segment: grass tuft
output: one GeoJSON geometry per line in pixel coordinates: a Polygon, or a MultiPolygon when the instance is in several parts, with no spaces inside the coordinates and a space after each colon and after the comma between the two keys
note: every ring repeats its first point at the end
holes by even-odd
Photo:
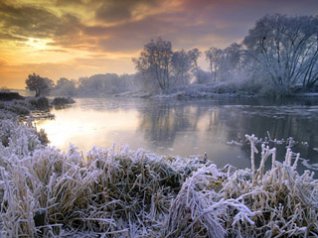
{"type": "Polygon", "coordinates": [[[235,169],[229,166],[220,169],[210,162],[205,162],[200,159],[166,158],[139,150],[94,148],[84,156],[76,147],[71,146],[66,154],[54,148],[41,145],[34,132],[25,126],[18,127],[2,120],[0,127],[6,133],[2,134],[0,148],[0,228],[2,237],[160,237],[164,238],[181,237],[313,237],[318,236],[318,182],[309,170],[300,175],[296,170],[299,157],[288,148],[284,162],[276,161],[276,150],[262,145],[261,163],[255,163],[255,143],[258,139],[254,136],[246,136],[251,144],[251,159],[252,169],[235,169]],[[272,162],[272,168],[265,171],[264,164],[270,158],[272,162]],[[257,169],[255,164],[261,164],[257,169]]]}

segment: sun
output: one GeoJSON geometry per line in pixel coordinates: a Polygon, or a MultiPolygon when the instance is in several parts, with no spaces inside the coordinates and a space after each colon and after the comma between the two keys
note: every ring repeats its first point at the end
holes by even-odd
{"type": "Polygon", "coordinates": [[[26,40],[26,45],[30,48],[37,50],[43,50],[48,48],[50,46],[47,44],[51,42],[51,40],[47,39],[32,38],[28,38],[27,42],[26,40]]]}

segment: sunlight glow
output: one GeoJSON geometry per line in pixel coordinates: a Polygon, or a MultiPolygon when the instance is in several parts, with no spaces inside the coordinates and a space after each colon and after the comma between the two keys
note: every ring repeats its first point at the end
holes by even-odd
{"type": "Polygon", "coordinates": [[[48,48],[48,43],[52,42],[50,41],[52,40],[46,39],[32,38],[28,38],[27,42],[26,43],[27,46],[33,49],[38,50],[43,50],[48,48]]]}

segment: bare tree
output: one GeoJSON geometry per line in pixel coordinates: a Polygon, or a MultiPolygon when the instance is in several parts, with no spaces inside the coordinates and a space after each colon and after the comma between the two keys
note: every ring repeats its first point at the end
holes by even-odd
{"type": "Polygon", "coordinates": [[[278,88],[282,91],[289,92],[291,88],[297,84],[302,84],[304,89],[308,89],[314,86],[318,80],[318,18],[310,16],[290,17],[277,14],[278,15],[266,16],[259,20],[254,28],[250,30],[249,35],[244,39],[244,43],[247,48],[247,54],[256,62],[255,67],[258,71],[266,74],[273,84],[275,88],[278,88]]]}
{"type": "Polygon", "coordinates": [[[160,87],[161,91],[165,92],[169,89],[171,85],[170,78],[170,68],[173,51],[172,53],[172,46],[170,41],[165,41],[160,38],[159,37],[156,41],[152,40],[144,46],[144,50],[141,53],[139,59],[133,59],[133,61],[136,65],[137,70],[143,74],[147,78],[156,81],[157,85],[160,87]]]}
{"type": "Polygon", "coordinates": [[[211,47],[209,50],[205,51],[206,60],[208,61],[211,74],[212,78],[213,81],[217,81],[217,72],[219,68],[219,63],[222,56],[222,50],[214,47],[211,47]]]}
{"type": "Polygon", "coordinates": [[[228,47],[221,51],[219,56],[215,63],[217,65],[217,69],[218,80],[222,80],[224,81],[233,78],[237,77],[238,72],[240,71],[242,67],[241,62],[242,54],[241,45],[237,44],[238,43],[233,43],[228,47]]]}
{"type": "Polygon", "coordinates": [[[180,84],[185,85],[189,83],[190,76],[189,72],[192,66],[192,60],[190,57],[189,53],[182,49],[182,50],[174,52],[172,56],[172,60],[171,60],[173,75],[174,75],[176,84],[180,84]]]}
{"type": "Polygon", "coordinates": [[[201,52],[196,48],[193,49],[188,51],[188,56],[189,56],[191,61],[193,65],[192,64],[193,69],[197,70],[199,68],[198,63],[198,58],[201,56],[201,52]]]}

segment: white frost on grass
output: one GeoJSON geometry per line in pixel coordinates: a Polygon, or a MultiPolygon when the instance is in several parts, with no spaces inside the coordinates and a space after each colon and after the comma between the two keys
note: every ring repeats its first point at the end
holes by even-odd
{"type": "Polygon", "coordinates": [[[251,159],[254,169],[235,169],[229,166],[220,169],[210,162],[204,162],[199,158],[166,158],[139,150],[131,152],[128,148],[118,149],[94,148],[84,156],[76,147],[72,146],[66,154],[52,147],[43,147],[35,137],[34,129],[8,121],[0,121],[1,138],[0,153],[0,221],[1,237],[172,237],[318,237],[318,181],[313,178],[313,173],[308,171],[300,175],[296,170],[299,156],[288,149],[283,163],[275,159],[275,149],[262,146],[260,167],[256,168],[254,161],[255,144],[259,140],[254,136],[246,136],[250,141],[252,150],[251,159]],[[272,168],[266,171],[264,167],[265,161],[272,158],[272,168]]]}

